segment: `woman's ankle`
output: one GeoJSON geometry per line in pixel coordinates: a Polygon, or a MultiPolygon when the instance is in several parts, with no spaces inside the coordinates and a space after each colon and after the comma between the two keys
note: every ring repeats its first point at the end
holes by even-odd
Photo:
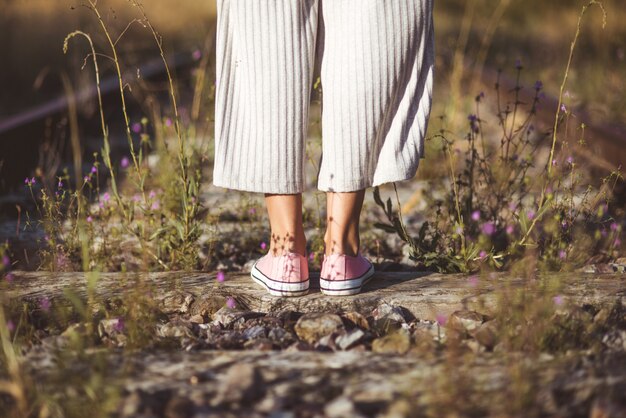
{"type": "Polygon", "coordinates": [[[286,232],[280,235],[273,233],[271,235],[269,253],[275,256],[280,256],[290,252],[300,254],[298,255],[306,256],[306,239],[303,232],[286,232]]]}
{"type": "Polygon", "coordinates": [[[350,256],[357,256],[360,250],[360,245],[359,241],[341,241],[329,239],[330,240],[325,240],[325,255],[338,254],[344,254],[350,256]]]}

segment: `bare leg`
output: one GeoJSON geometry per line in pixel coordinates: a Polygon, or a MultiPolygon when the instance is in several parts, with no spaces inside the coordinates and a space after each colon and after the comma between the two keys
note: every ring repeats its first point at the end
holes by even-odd
{"type": "Polygon", "coordinates": [[[271,228],[270,253],[275,256],[279,256],[287,252],[294,252],[306,257],[306,240],[303,229],[302,220],[302,194],[265,194],[265,199],[271,228]]]}
{"type": "Polygon", "coordinates": [[[344,254],[352,256],[356,256],[359,250],[360,245],[359,226],[360,215],[365,194],[365,189],[354,192],[340,193],[327,192],[327,227],[325,235],[325,254],[329,255],[333,253],[344,254]]]}

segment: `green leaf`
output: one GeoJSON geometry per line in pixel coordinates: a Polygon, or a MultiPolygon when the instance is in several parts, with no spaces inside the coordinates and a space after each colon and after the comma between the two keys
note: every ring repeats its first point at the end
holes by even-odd
{"type": "Polygon", "coordinates": [[[385,231],[391,233],[397,233],[396,229],[391,225],[383,223],[374,223],[374,227],[385,231]]]}

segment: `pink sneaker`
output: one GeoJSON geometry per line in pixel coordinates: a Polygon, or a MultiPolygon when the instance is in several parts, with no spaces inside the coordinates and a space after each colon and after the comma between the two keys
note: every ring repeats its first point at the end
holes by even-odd
{"type": "Polygon", "coordinates": [[[267,289],[269,293],[275,296],[299,296],[307,294],[309,289],[309,280],[308,263],[307,258],[292,251],[280,256],[274,256],[269,253],[259,259],[252,268],[251,272],[251,276],[253,280],[267,289]]]}
{"type": "Polygon", "coordinates": [[[343,254],[332,254],[329,256],[324,255],[320,277],[320,288],[321,292],[327,295],[351,295],[359,293],[363,285],[369,281],[374,273],[374,267],[368,260],[359,253],[356,257],[343,254]]]}

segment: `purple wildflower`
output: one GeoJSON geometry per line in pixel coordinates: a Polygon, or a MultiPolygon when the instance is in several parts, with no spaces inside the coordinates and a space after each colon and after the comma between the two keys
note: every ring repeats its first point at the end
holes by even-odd
{"type": "Polygon", "coordinates": [[[120,164],[120,166],[123,168],[127,168],[130,164],[129,158],[125,156],[121,159],[120,164]]]}
{"type": "Polygon", "coordinates": [[[520,59],[517,59],[515,63],[515,68],[519,70],[523,69],[522,64],[520,59]]]}
{"type": "Polygon", "coordinates": [[[151,205],[151,209],[154,210],[159,210],[160,206],[160,204],[158,200],[154,201],[151,205]]]}
{"type": "Polygon", "coordinates": [[[614,242],[614,246],[616,247],[620,247],[621,245],[621,240],[618,238],[616,238],[614,242]]]}
{"type": "Polygon", "coordinates": [[[472,211],[471,217],[474,221],[478,221],[480,218],[480,212],[481,211],[477,210],[473,212],[472,211]]]}
{"type": "Polygon", "coordinates": [[[492,235],[494,234],[496,229],[494,223],[492,222],[484,222],[482,226],[482,232],[486,235],[492,235]]]}
{"type": "Polygon", "coordinates": [[[86,221],[89,223],[91,223],[93,220],[92,216],[90,214],[88,217],[87,215],[86,221]]]}
{"type": "Polygon", "coordinates": [[[477,124],[478,120],[477,116],[473,114],[468,115],[468,117],[470,123],[470,127],[472,131],[476,133],[479,132],[479,129],[477,124]]]}
{"type": "Polygon", "coordinates": [[[39,300],[39,306],[43,311],[47,312],[50,310],[51,306],[51,302],[49,298],[45,297],[44,297],[39,300]]]}
{"type": "Polygon", "coordinates": [[[13,321],[12,320],[8,320],[6,324],[8,331],[12,333],[13,332],[15,331],[15,325],[13,321]]]}
{"type": "Polygon", "coordinates": [[[315,255],[314,253],[310,253],[309,255],[309,259],[310,261],[314,261],[315,255]]]}
{"type": "Polygon", "coordinates": [[[482,250],[481,250],[479,254],[479,257],[482,259],[484,259],[487,255],[486,251],[482,250]]]}
{"type": "Polygon", "coordinates": [[[107,192],[105,192],[102,197],[102,199],[104,202],[108,202],[110,199],[110,194],[107,192]]]}
{"type": "Polygon", "coordinates": [[[236,302],[234,298],[230,297],[228,297],[226,303],[227,307],[231,309],[235,308],[236,306],[236,302]]]}
{"type": "Polygon", "coordinates": [[[113,330],[114,330],[119,333],[123,332],[125,328],[125,324],[124,319],[120,317],[121,318],[117,318],[117,320],[115,324],[113,326],[113,330]]]}
{"type": "Polygon", "coordinates": [[[225,276],[224,272],[220,270],[220,271],[217,272],[217,274],[216,278],[218,282],[224,282],[225,278],[225,276]]]}
{"type": "Polygon", "coordinates": [[[250,208],[248,212],[249,212],[250,215],[255,215],[256,213],[256,208],[252,207],[253,208],[250,208]]]}
{"type": "Polygon", "coordinates": [[[436,316],[436,320],[439,326],[445,326],[445,325],[447,322],[447,316],[443,314],[437,314],[436,316]]]}
{"type": "Polygon", "coordinates": [[[534,86],[537,91],[541,90],[543,88],[543,84],[542,81],[538,80],[537,80],[535,84],[535,86],[534,86]]]}
{"type": "Polygon", "coordinates": [[[562,295],[557,295],[553,297],[553,301],[555,305],[560,306],[564,303],[564,299],[562,295]]]}
{"type": "Polygon", "coordinates": [[[14,274],[9,272],[9,273],[6,274],[5,279],[9,284],[13,282],[15,277],[16,276],[12,275],[14,274]]]}
{"type": "Polygon", "coordinates": [[[613,231],[617,231],[618,229],[618,224],[615,222],[614,222],[610,224],[610,230],[613,231]]]}
{"type": "Polygon", "coordinates": [[[569,156],[566,161],[570,164],[573,164],[574,161],[572,156],[569,156]]]}
{"type": "Polygon", "coordinates": [[[153,190],[152,189],[149,193],[149,198],[152,199],[156,197],[156,192],[153,190]]]}
{"type": "Polygon", "coordinates": [[[95,173],[94,174],[97,172],[97,168],[95,165],[91,167],[91,173],[95,173]]]}
{"type": "Polygon", "coordinates": [[[261,241],[260,248],[263,250],[265,250],[267,246],[267,244],[263,241],[262,243],[261,241]]]}
{"type": "Polygon", "coordinates": [[[89,182],[91,180],[89,176],[84,176],[84,182],[89,182]]]}
{"type": "Polygon", "coordinates": [[[131,129],[132,129],[133,132],[139,134],[137,133],[141,133],[142,129],[141,123],[137,122],[133,124],[131,129]]]}
{"type": "Polygon", "coordinates": [[[166,118],[165,123],[166,127],[171,127],[173,123],[171,118],[167,117],[169,118],[166,118]]]}
{"type": "Polygon", "coordinates": [[[535,216],[536,215],[534,211],[533,210],[529,210],[527,213],[527,216],[529,220],[532,220],[535,216]]]}
{"type": "Polygon", "coordinates": [[[507,225],[506,229],[506,233],[510,235],[514,232],[514,226],[512,225],[507,225]]]}
{"type": "Polygon", "coordinates": [[[2,258],[2,263],[4,267],[8,269],[9,268],[11,263],[10,262],[10,258],[5,253],[2,258]]]}
{"type": "Polygon", "coordinates": [[[559,258],[563,260],[564,259],[566,258],[567,254],[565,250],[561,249],[559,252],[559,258]]]}
{"type": "Polygon", "coordinates": [[[567,112],[567,108],[565,104],[562,104],[560,108],[561,111],[565,113],[567,112]]]}
{"type": "Polygon", "coordinates": [[[195,49],[192,54],[193,59],[196,61],[200,60],[202,56],[202,52],[198,49],[195,49]]]}

